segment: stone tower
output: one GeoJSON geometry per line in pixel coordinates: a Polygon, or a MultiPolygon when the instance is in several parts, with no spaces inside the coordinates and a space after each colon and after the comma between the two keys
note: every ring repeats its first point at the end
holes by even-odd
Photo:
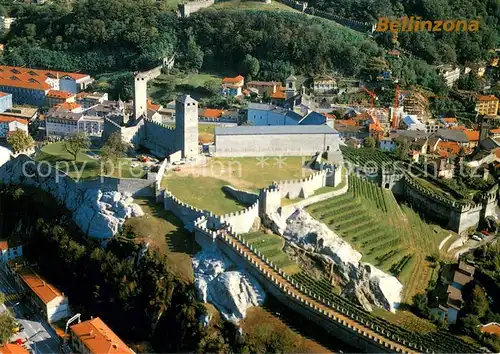
{"type": "Polygon", "coordinates": [[[176,149],[181,150],[183,158],[197,157],[199,152],[198,143],[198,102],[188,95],[180,95],[176,101],[176,134],[177,139],[176,149]]]}
{"type": "Polygon", "coordinates": [[[147,116],[147,83],[149,79],[148,73],[134,73],[134,84],[133,95],[134,99],[133,104],[133,111],[134,119],[139,119],[142,115],[147,116]]]}
{"type": "Polygon", "coordinates": [[[484,115],[481,119],[480,128],[480,141],[485,140],[489,137],[489,133],[490,129],[491,128],[489,119],[487,119],[484,115]]]}
{"type": "Polygon", "coordinates": [[[292,75],[291,75],[285,80],[285,84],[286,86],[285,91],[286,99],[288,99],[296,95],[296,84],[297,78],[292,75]]]}

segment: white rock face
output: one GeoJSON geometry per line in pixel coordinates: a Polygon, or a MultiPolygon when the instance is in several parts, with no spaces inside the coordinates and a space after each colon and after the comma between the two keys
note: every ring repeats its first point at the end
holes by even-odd
{"type": "Polygon", "coordinates": [[[257,306],[262,304],[265,298],[265,292],[257,281],[244,271],[236,269],[234,263],[229,259],[219,250],[211,250],[205,249],[198,253],[193,258],[193,265],[195,277],[195,286],[199,295],[203,302],[209,302],[215,305],[225,319],[237,323],[246,316],[247,309],[253,306],[257,306]]]}
{"type": "Polygon", "coordinates": [[[284,231],[284,237],[307,250],[313,251],[328,258],[334,262],[346,282],[345,293],[356,296],[363,305],[368,308],[367,302],[394,312],[401,301],[401,294],[403,287],[397,278],[384,272],[369,264],[361,262],[362,255],[325,225],[311,217],[306,211],[299,209],[287,219],[287,225],[284,231]]]}
{"type": "Polygon", "coordinates": [[[139,205],[133,203],[130,193],[120,193],[115,191],[103,192],[97,188],[82,189],[77,183],[65,176],[49,173],[48,166],[40,166],[38,171],[33,161],[26,156],[20,155],[15,159],[4,163],[0,168],[0,181],[6,184],[23,184],[38,187],[48,192],[57,200],[65,205],[67,209],[73,212],[73,219],[80,228],[90,237],[102,239],[112,238],[121,228],[126,219],[132,216],[140,216],[145,215],[139,205]]]}

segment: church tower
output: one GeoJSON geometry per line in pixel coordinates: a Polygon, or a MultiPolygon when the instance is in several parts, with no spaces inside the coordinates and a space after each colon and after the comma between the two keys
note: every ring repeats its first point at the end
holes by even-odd
{"type": "Polygon", "coordinates": [[[176,149],[181,150],[183,158],[197,157],[199,153],[198,142],[198,102],[188,95],[180,95],[176,101],[176,136],[177,138],[176,149]]]}
{"type": "Polygon", "coordinates": [[[297,91],[296,90],[296,84],[297,78],[292,75],[290,75],[285,81],[285,93],[286,99],[288,99],[296,95],[297,91]]]}

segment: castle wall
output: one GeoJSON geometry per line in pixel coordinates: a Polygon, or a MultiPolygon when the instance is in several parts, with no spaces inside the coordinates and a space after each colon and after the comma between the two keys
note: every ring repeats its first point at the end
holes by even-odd
{"type": "Polygon", "coordinates": [[[227,185],[222,187],[223,191],[231,196],[238,201],[242,203],[250,205],[254,203],[259,199],[259,195],[254,193],[252,193],[245,191],[236,189],[231,186],[227,185]]]}
{"type": "Polygon", "coordinates": [[[179,16],[184,18],[185,17],[189,17],[191,14],[196,12],[204,8],[206,8],[214,4],[216,0],[196,0],[192,1],[189,1],[182,4],[179,4],[179,16]]]}
{"type": "MultiPolygon", "coordinates": [[[[245,269],[262,284],[265,289],[287,307],[321,326],[336,338],[364,352],[396,352],[396,347],[389,343],[377,338],[362,327],[349,320],[343,315],[336,315],[333,309],[336,305],[320,301],[316,294],[308,293],[302,286],[298,285],[288,276],[258,252],[248,253],[245,248],[254,249],[236,236],[229,229],[227,233],[207,230],[204,226],[203,218],[199,218],[195,227],[195,238],[202,246],[211,248],[216,247],[226,254],[234,263],[245,269]],[[323,303],[332,308],[332,310],[326,311],[326,307],[323,303]]],[[[338,312],[349,314],[348,309],[336,308],[338,312]]]]}
{"type": "Polygon", "coordinates": [[[194,221],[202,216],[208,216],[212,214],[205,210],[201,210],[181,201],[174,196],[169,192],[167,190],[163,190],[163,195],[164,209],[171,212],[178,218],[181,220],[187,230],[192,231],[194,230],[194,221]]]}
{"type": "Polygon", "coordinates": [[[281,205],[281,193],[279,189],[274,186],[270,186],[269,188],[263,189],[260,192],[259,198],[260,204],[260,216],[277,212],[281,205]]]}
{"type": "Polygon", "coordinates": [[[220,216],[220,221],[228,223],[231,227],[233,231],[238,234],[250,232],[257,218],[259,218],[259,201],[257,200],[249,207],[243,210],[220,216]]]}
{"type": "Polygon", "coordinates": [[[287,198],[291,199],[302,198],[307,198],[311,195],[318,189],[326,185],[326,177],[327,171],[320,171],[314,173],[306,178],[299,180],[282,181],[273,183],[279,189],[281,194],[281,198],[287,198]]]}
{"type": "Polygon", "coordinates": [[[176,136],[175,130],[172,127],[146,119],[144,122],[144,130],[140,144],[145,147],[149,149],[155,155],[159,157],[164,158],[168,155],[176,150],[175,142],[176,136]]]}
{"type": "Polygon", "coordinates": [[[325,151],[329,145],[331,150],[338,149],[340,141],[337,134],[266,134],[264,135],[216,135],[215,143],[216,147],[216,156],[221,157],[240,157],[263,156],[302,156],[313,155],[320,151],[325,151]]]}

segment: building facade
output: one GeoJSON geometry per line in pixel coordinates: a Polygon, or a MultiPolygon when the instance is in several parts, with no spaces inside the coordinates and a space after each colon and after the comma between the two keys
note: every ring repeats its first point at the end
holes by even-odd
{"type": "Polygon", "coordinates": [[[481,96],[477,97],[476,102],[475,110],[478,114],[485,115],[490,115],[494,116],[498,114],[499,102],[500,100],[494,95],[489,95],[487,96],[481,96]]]}
{"type": "Polygon", "coordinates": [[[237,76],[233,78],[227,77],[228,78],[223,78],[222,83],[222,94],[225,95],[235,97],[242,95],[242,89],[244,85],[244,77],[240,75],[237,76]]]}
{"type": "Polygon", "coordinates": [[[303,117],[293,111],[271,105],[254,103],[250,103],[248,107],[247,116],[247,123],[253,126],[271,126],[294,125],[298,125],[298,123],[303,117]]]}
{"type": "Polygon", "coordinates": [[[0,241],[0,260],[2,263],[6,263],[11,260],[22,256],[23,254],[23,246],[21,245],[14,246],[8,244],[8,241],[0,241]]]}
{"type": "Polygon", "coordinates": [[[438,72],[444,79],[448,87],[452,87],[455,83],[460,77],[460,69],[459,67],[453,68],[452,66],[448,65],[444,65],[439,67],[438,68],[438,72]]]}
{"type": "Polygon", "coordinates": [[[69,303],[67,297],[52,285],[47,282],[37,274],[27,267],[22,267],[14,265],[10,262],[10,270],[18,286],[25,291],[28,298],[29,306],[31,307],[41,314],[46,321],[50,323],[55,322],[70,316],[69,303]]]}
{"type": "Polygon", "coordinates": [[[338,88],[337,83],[335,79],[329,76],[319,76],[321,77],[314,78],[311,87],[314,93],[318,93],[320,94],[332,92],[334,90],[338,88]]]}
{"type": "Polygon", "coordinates": [[[268,96],[270,96],[277,91],[280,86],[281,88],[281,83],[272,81],[271,82],[255,81],[251,81],[247,83],[247,89],[258,94],[260,96],[264,95],[265,92],[268,96]]]}
{"type": "Polygon", "coordinates": [[[302,126],[263,126],[259,127],[243,126],[223,128],[216,127],[215,132],[215,136],[216,156],[229,157],[237,156],[241,157],[250,156],[302,156],[313,155],[318,152],[327,151],[337,151],[342,143],[337,132],[333,129],[326,125],[306,125],[302,126]]]}
{"type": "Polygon", "coordinates": [[[23,131],[28,132],[28,121],[23,119],[7,116],[0,115],[0,138],[5,139],[7,138],[8,134],[15,131],[19,129],[23,131]]]}
{"type": "Polygon", "coordinates": [[[0,113],[2,113],[6,111],[7,110],[12,109],[12,94],[1,92],[0,93],[0,113]]]}

